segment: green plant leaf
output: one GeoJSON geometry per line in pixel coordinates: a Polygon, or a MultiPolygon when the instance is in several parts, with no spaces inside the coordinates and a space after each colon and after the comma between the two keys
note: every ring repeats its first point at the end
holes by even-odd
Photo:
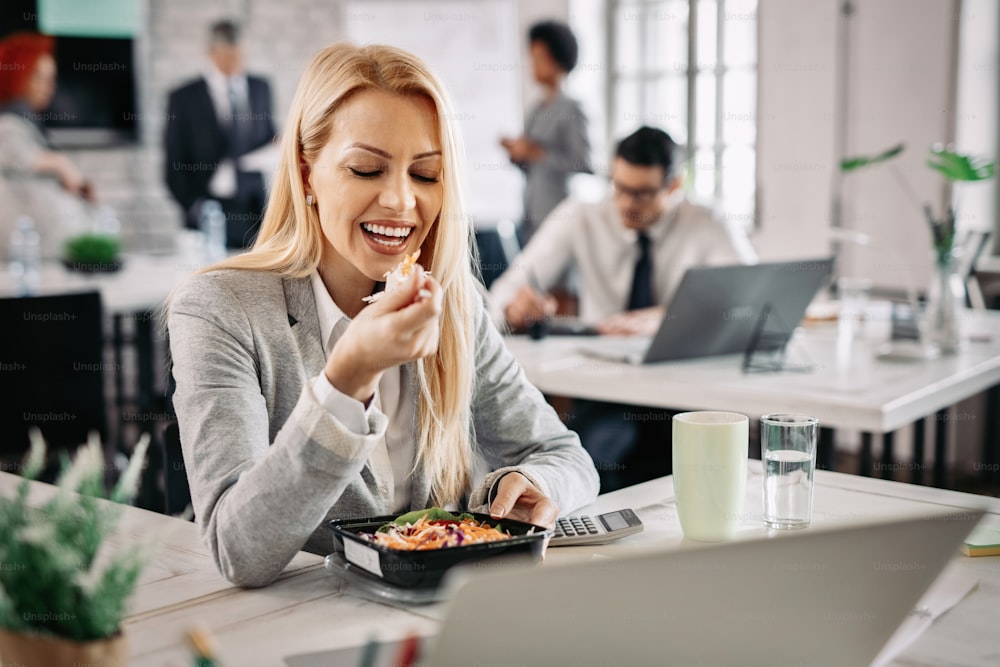
{"type": "Polygon", "coordinates": [[[85,233],[68,240],[65,249],[67,259],[74,262],[88,264],[111,264],[116,260],[120,251],[120,242],[117,237],[105,234],[85,233]]]}
{"type": "Polygon", "coordinates": [[[874,156],[859,156],[843,159],[840,164],[841,171],[847,172],[889,160],[899,155],[905,148],[905,143],[900,143],[874,156]]]}
{"type": "Polygon", "coordinates": [[[926,162],[927,166],[939,172],[946,178],[953,181],[959,181],[972,182],[985,180],[994,177],[996,170],[995,161],[970,156],[947,150],[939,146],[930,147],[930,154],[926,162]]]}
{"type": "MultiPolygon", "coordinates": [[[[159,542],[138,543],[124,539],[115,529],[122,507],[105,500],[103,450],[95,434],[76,453],[72,464],[63,468],[58,492],[43,505],[34,506],[27,503],[29,480],[24,479],[13,496],[0,496],[0,625],[14,631],[29,631],[83,641],[108,637],[118,632],[140,572],[159,542]]],[[[128,501],[135,492],[135,480],[130,477],[117,488],[118,500],[128,501]]],[[[26,468],[29,472],[38,466],[32,460],[44,460],[44,444],[33,438],[33,450],[26,468]]],[[[136,448],[130,463],[133,477],[145,454],[146,442],[142,441],[136,448]]]]}

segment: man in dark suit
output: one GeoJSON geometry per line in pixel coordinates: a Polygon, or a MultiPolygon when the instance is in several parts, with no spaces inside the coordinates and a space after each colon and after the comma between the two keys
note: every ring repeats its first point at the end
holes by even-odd
{"type": "Polygon", "coordinates": [[[198,229],[201,205],[210,198],[219,201],[227,217],[227,247],[242,248],[251,245],[259,224],[266,197],[261,164],[267,162],[266,152],[273,149],[275,130],[272,120],[270,87],[265,80],[245,73],[238,25],[229,21],[221,21],[211,26],[209,52],[210,64],[202,76],[173,91],[169,97],[165,138],[165,176],[170,191],[185,213],[185,226],[198,229]]]}

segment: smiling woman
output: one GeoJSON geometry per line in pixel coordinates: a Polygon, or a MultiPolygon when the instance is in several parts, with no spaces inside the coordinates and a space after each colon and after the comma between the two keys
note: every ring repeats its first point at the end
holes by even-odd
{"type": "Polygon", "coordinates": [[[300,548],[329,553],[331,538],[317,530],[326,520],[394,513],[434,505],[463,506],[544,525],[595,497],[597,474],[578,440],[526,380],[487,317],[469,265],[471,227],[462,207],[458,140],[449,119],[454,117],[443,88],[420,60],[392,47],[336,45],[319,52],[303,76],[289,114],[278,171],[255,247],[191,277],[177,289],[169,305],[168,323],[176,391],[174,401],[197,521],[222,573],[237,584],[262,585],[272,581],[300,548]],[[369,304],[385,273],[419,251],[419,260],[395,289],[369,304]],[[473,478],[473,470],[492,470],[482,478],[473,478]]]}

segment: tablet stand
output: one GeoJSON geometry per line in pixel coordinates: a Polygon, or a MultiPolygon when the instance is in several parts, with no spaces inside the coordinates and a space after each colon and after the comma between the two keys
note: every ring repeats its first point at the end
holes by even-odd
{"type": "Polygon", "coordinates": [[[796,362],[790,361],[786,355],[788,343],[791,338],[793,328],[786,325],[776,310],[770,303],[766,303],[762,309],[756,325],[744,354],[742,369],[744,373],[789,371],[794,372],[809,372],[814,367],[808,361],[796,362]]]}

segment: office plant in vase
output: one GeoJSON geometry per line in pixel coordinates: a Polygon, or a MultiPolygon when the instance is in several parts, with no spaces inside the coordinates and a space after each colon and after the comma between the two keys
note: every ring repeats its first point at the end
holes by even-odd
{"type": "Polygon", "coordinates": [[[110,667],[128,664],[128,647],[120,626],[130,595],[158,540],[137,544],[112,538],[122,505],[135,495],[150,436],[145,435],[136,446],[128,466],[110,496],[111,503],[104,499],[105,463],[99,440],[95,434],[78,450],[71,465],[64,465],[55,494],[42,506],[29,505],[30,483],[43,469],[46,447],[35,429],[21,480],[13,497],[0,497],[0,662],[11,665],[56,667],[98,664],[110,667]]]}
{"type": "MultiPolygon", "coordinates": [[[[921,204],[899,172],[889,164],[890,171],[911,200],[921,209],[930,229],[934,256],[935,274],[929,287],[923,321],[920,325],[921,342],[936,346],[942,353],[954,353],[960,345],[959,313],[965,302],[964,277],[957,272],[961,249],[956,244],[956,204],[949,205],[939,218],[928,203],[921,204]]],[[[946,179],[953,182],[974,182],[987,180],[995,175],[996,168],[995,161],[977,158],[949,150],[938,144],[929,149],[926,165],[937,171],[946,179]]],[[[904,151],[904,144],[900,144],[871,157],[862,156],[843,159],[839,167],[845,173],[892,160],[904,151]]]]}

